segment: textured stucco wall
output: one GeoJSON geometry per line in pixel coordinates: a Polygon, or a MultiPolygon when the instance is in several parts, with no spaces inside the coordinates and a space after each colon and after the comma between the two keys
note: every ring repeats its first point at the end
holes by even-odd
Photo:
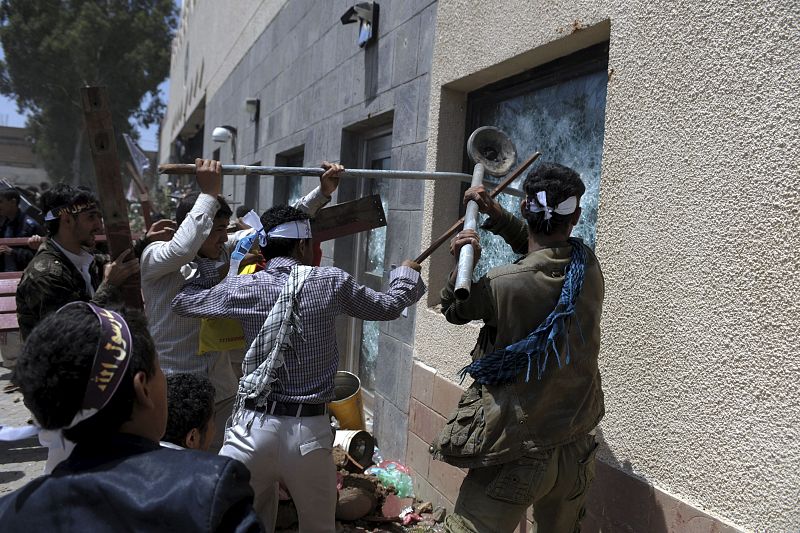
{"type": "Polygon", "coordinates": [[[170,143],[175,140],[188,118],[205,96],[209,98],[214,95],[261,33],[288,0],[245,0],[225,1],[223,6],[216,0],[184,0],[181,12],[181,22],[173,43],[170,73],[169,103],[160,138],[160,161],[167,161],[170,143]],[[187,69],[186,54],[187,45],[189,49],[187,69]]]}
{"type": "MultiPolygon", "coordinates": [[[[444,0],[439,2],[431,85],[427,168],[457,169],[462,161],[464,93],[583,47],[581,39],[596,43],[610,37],[609,78],[597,250],[607,279],[601,359],[608,413],[601,426],[607,462],[619,465],[668,492],[744,528],[762,531],[797,531],[800,526],[800,395],[798,334],[800,330],[800,174],[797,161],[800,132],[800,5],[792,0],[724,3],[666,2],[444,0]]],[[[416,329],[415,356],[451,378],[467,358],[478,329],[450,326],[433,310],[419,310],[416,329]]],[[[423,246],[452,220],[456,207],[443,186],[427,184],[423,246]]],[[[450,259],[440,251],[425,271],[432,286],[439,287],[450,259]]]]}

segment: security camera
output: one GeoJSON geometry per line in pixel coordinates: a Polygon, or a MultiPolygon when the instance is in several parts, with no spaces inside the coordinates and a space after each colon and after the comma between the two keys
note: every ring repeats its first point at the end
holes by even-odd
{"type": "Polygon", "coordinates": [[[236,133],[236,129],[230,126],[219,126],[214,129],[212,133],[212,139],[214,142],[223,143],[230,141],[235,133],[236,133]]]}

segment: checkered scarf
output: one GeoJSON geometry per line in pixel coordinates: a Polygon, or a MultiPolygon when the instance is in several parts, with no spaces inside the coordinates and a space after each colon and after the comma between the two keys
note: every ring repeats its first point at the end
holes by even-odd
{"type": "MultiPolygon", "coordinates": [[[[313,267],[296,265],[292,269],[282,291],[253,342],[245,355],[243,363],[243,376],[240,380],[232,420],[235,425],[243,414],[245,399],[256,399],[257,408],[265,407],[272,385],[277,379],[275,372],[284,362],[285,351],[291,344],[291,334],[296,333],[302,336],[302,326],[298,312],[298,296],[313,267]]],[[[252,425],[255,416],[247,423],[248,430],[252,425]]]]}

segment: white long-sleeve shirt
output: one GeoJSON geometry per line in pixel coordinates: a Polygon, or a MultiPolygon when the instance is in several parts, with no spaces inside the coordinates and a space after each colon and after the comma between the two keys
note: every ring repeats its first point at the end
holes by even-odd
{"type": "MultiPolygon", "coordinates": [[[[210,233],[219,204],[215,197],[201,193],[196,202],[170,241],[161,241],[152,243],[146,247],[140,260],[142,289],[149,325],[161,366],[166,374],[181,373],[195,373],[207,376],[215,386],[217,402],[234,396],[237,389],[237,381],[232,371],[229,359],[217,352],[198,353],[201,319],[182,317],[171,311],[171,302],[184,285],[197,271],[194,261],[201,246],[210,233]]],[[[295,207],[313,215],[330,200],[317,188],[299,200],[295,207]]],[[[247,230],[230,235],[220,260],[227,262],[233,247],[242,236],[253,230],[247,230]]]]}

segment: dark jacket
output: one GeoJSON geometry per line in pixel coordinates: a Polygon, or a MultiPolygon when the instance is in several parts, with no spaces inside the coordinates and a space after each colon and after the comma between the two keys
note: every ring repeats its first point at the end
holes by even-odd
{"type": "MultiPolygon", "coordinates": [[[[12,219],[6,219],[0,227],[0,236],[4,238],[23,238],[30,237],[34,235],[43,235],[43,229],[36,221],[21,210],[18,210],[17,216],[12,219]]],[[[18,247],[11,248],[11,253],[3,255],[0,264],[0,270],[7,272],[23,271],[34,255],[34,251],[26,246],[18,247]]]]}
{"type": "MultiPolygon", "coordinates": [[[[505,463],[531,453],[569,443],[585,435],[596,426],[604,414],[604,402],[598,363],[601,312],[604,293],[604,282],[598,261],[591,250],[584,245],[586,254],[585,276],[582,289],[576,303],[576,314],[566,335],[558,341],[559,354],[570,353],[571,361],[559,369],[555,357],[551,355],[547,369],[539,380],[535,369],[526,383],[524,372],[510,385],[484,386],[473,383],[463,395],[456,410],[433,445],[434,457],[460,467],[474,467],[505,463]]],[[[452,281],[442,291],[442,311],[450,323],[463,324],[473,320],[483,320],[484,324],[472,355],[476,359],[521,340],[542,323],[555,307],[561,291],[572,248],[566,242],[561,246],[531,252],[513,264],[495,268],[473,285],[468,300],[455,300],[452,281]]],[[[494,228],[517,251],[528,247],[525,224],[506,213],[500,229],[494,228]]]]}
{"type": "Polygon", "coordinates": [[[117,434],[110,439],[89,446],[79,444],[68,459],[58,465],[52,474],[36,479],[20,489],[0,499],[0,529],[8,532],[69,531],[114,532],[262,532],[263,528],[252,507],[253,496],[247,468],[236,460],[203,452],[162,448],[156,443],[134,435],[117,434]]]}
{"type": "Polygon", "coordinates": [[[92,301],[101,306],[120,299],[119,289],[107,283],[102,283],[104,265],[109,261],[108,256],[96,254],[94,262],[89,269],[92,285],[95,290],[93,297],[88,293],[84,279],[76,267],[51,240],[47,239],[41,246],[32,260],[25,269],[16,292],[17,315],[21,335],[24,340],[33,328],[46,316],[72,301],[92,301]]]}

